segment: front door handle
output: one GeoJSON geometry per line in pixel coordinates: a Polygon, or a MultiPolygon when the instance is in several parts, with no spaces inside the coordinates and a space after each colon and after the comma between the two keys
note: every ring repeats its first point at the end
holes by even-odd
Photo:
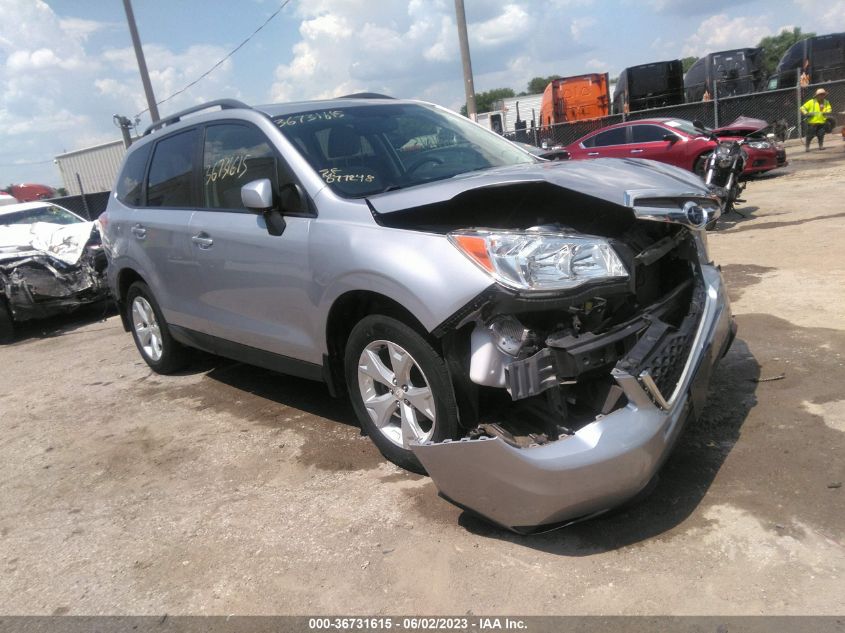
{"type": "Polygon", "coordinates": [[[645,150],[641,149],[634,149],[629,152],[631,153],[641,153],[645,150]]]}
{"type": "Polygon", "coordinates": [[[198,245],[202,249],[206,249],[210,248],[213,244],[213,239],[203,232],[199,233],[199,234],[192,236],[192,242],[198,245]]]}
{"type": "Polygon", "coordinates": [[[134,236],[138,239],[145,239],[147,230],[142,224],[136,224],[132,226],[131,230],[134,236]]]}
{"type": "Polygon", "coordinates": [[[587,156],[598,156],[601,154],[598,152],[588,152],[587,156]]]}

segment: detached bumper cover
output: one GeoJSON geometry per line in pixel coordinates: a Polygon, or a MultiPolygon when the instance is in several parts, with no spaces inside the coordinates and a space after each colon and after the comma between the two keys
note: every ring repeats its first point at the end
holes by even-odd
{"type": "Polygon", "coordinates": [[[459,441],[413,445],[412,449],[436,484],[442,496],[507,528],[519,532],[542,531],[606,511],[635,496],[648,484],[668,455],[690,414],[698,415],[704,404],[712,368],[724,354],[732,341],[735,330],[720,273],[713,266],[702,266],[701,272],[705,297],[703,309],[688,356],[672,393],[656,394],[649,376],[636,376],[618,368],[613,370],[614,377],[628,399],[628,405],[583,427],[573,435],[541,446],[517,448],[497,438],[463,439],[459,441]]]}

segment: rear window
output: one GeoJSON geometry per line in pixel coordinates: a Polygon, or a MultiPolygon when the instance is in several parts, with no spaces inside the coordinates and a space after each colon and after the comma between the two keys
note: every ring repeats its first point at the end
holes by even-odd
{"type": "Polygon", "coordinates": [[[627,127],[618,127],[602,132],[589,139],[591,142],[590,146],[585,143],[585,146],[592,147],[597,147],[619,145],[627,144],[627,127]]]}
{"type": "Polygon", "coordinates": [[[128,158],[125,164],[116,186],[116,192],[118,200],[129,206],[140,206],[142,203],[142,187],[147,161],[149,157],[152,146],[150,143],[132,152],[128,158]]]}
{"type": "Polygon", "coordinates": [[[193,167],[199,132],[195,128],[161,140],[156,145],[149,171],[147,193],[147,207],[193,207],[193,167]]]}

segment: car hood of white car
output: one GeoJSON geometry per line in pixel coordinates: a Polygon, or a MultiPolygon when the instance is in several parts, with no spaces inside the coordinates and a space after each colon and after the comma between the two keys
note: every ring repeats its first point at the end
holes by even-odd
{"type": "Polygon", "coordinates": [[[95,222],[83,222],[62,225],[43,222],[30,224],[0,225],[0,261],[19,258],[23,256],[43,253],[70,265],[78,263],[95,227],[95,222]]]}

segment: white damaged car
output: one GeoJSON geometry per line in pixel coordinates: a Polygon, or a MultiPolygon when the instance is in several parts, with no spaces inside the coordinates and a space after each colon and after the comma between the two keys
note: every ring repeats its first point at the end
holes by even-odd
{"type": "Polygon", "coordinates": [[[14,323],[71,311],[82,305],[105,299],[108,295],[104,274],[107,263],[103,253],[97,223],[89,221],[58,205],[42,201],[3,206],[0,210],[0,343],[10,342],[14,337],[14,323]]]}

